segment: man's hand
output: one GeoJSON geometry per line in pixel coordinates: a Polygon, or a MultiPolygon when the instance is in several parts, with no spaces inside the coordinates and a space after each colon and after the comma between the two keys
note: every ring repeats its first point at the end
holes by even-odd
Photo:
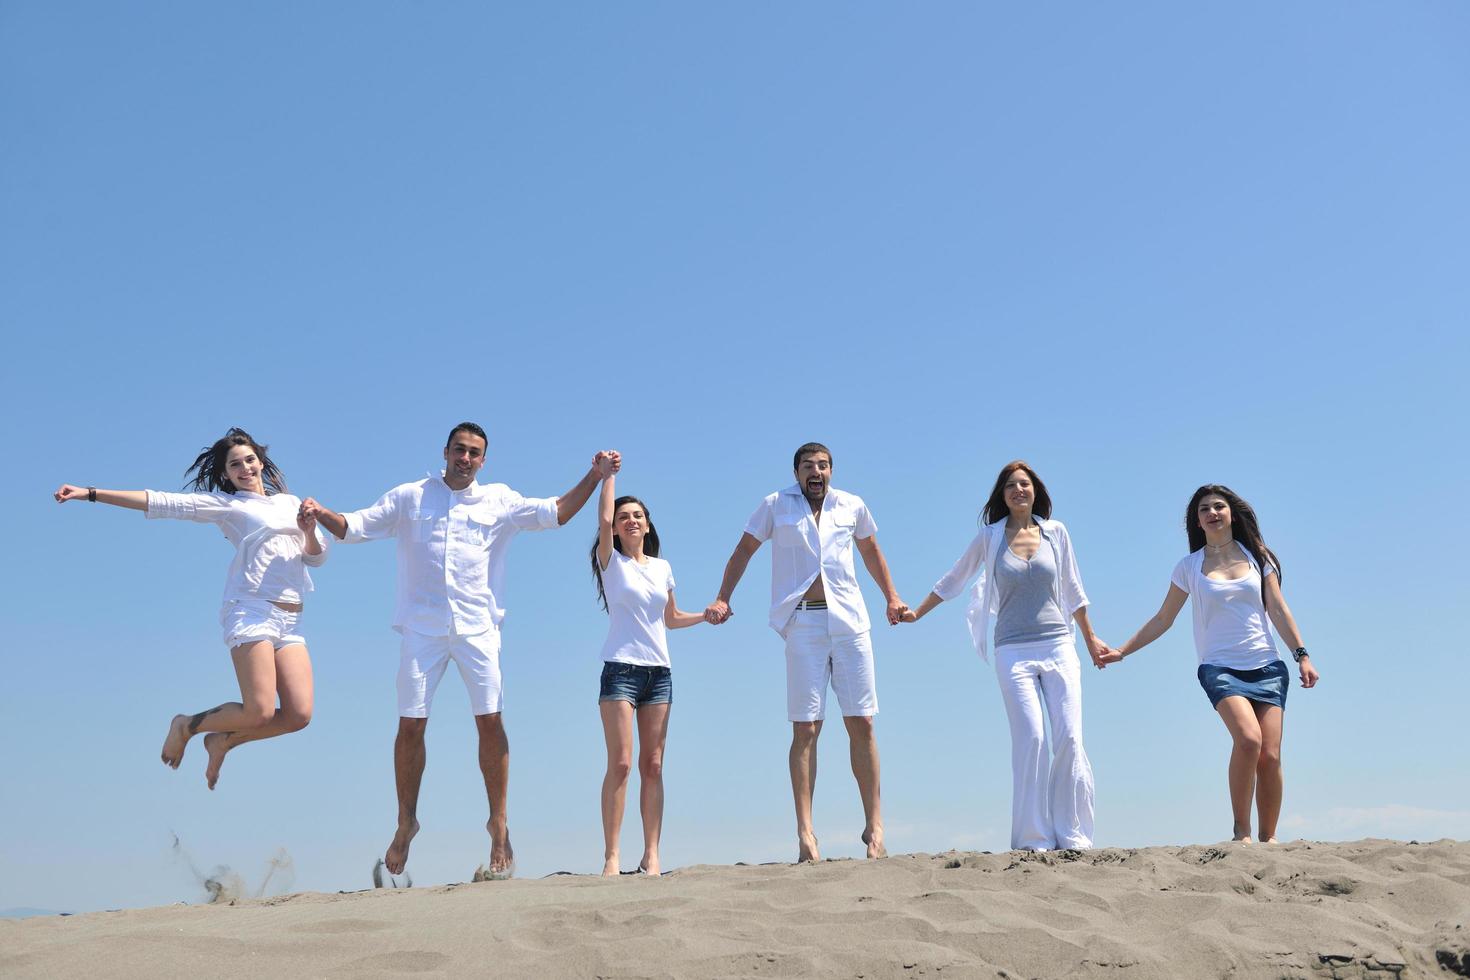
{"type": "Polygon", "coordinates": [[[733,615],[733,611],[727,602],[717,599],[706,607],[704,614],[705,621],[712,625],[719,625],[724,623],[733,615]]]}
{"type": "Polygon", "coordinates": [[[902,601],[899,597],[895,596],[888,599],[886,611],[887,620],[890,625],[895,625],[900,622],[904,621],[904,617],[910,612],[908,605],[902,601]]]}
{"type": "Polygon", "coordinates": [[[593,467],[596,471],[599,479],[604,480],[620,471],[621,463],[621,457],[619,452],[615,450],[605,450],[597,452],[593,459],[593,467]]]}

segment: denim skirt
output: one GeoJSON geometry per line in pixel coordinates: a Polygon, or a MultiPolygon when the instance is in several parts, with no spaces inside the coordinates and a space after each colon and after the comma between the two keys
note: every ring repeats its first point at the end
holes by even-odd
{"type": "Polygon", "coordinates": [[[1279,660],[1260,668],[1244,670],[1209,664],[1199,665],[1197,677],[1213,708],[1225,697],[1240,696],[1253,702],[1274,705],[1284,709],[1289,687],[1289,672],[1284,662],[1279,660]]]}

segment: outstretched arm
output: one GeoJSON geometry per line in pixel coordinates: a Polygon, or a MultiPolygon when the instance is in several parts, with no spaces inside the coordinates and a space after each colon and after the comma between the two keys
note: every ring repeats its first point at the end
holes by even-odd
{"type": "Polygon", "coordinates": [[[875,535],[869,537],[856,539],[856,545],[865,565],[873,579],[883,593],[887,602],[886,617],[890,625],[897,624],[908,611],[908,607],[900,598],[893,584],[887,564],[875,535]]]}
{"type": "Polygon", "coordinates": [[[108,490],[64,484],[54,493],[55,502],[62,503],[74,500],[82,500],[108,504],[129,509],[147,511],[147,491],[130,491],[108,490]]]}
{"type": "Polygon", "coordinates": [[[927,614],[944,601],[939,595],[931,591],[925,598],[917,609],[906,610],[899,621],[905,623],[913,623],[927,614]]]}
{"type": "Polygon", "coordinates": [[[592,465],[584,476],[568,491],[557,498],[557,520],[559,525],[565,525],[579,512],[589,499],[593,490],[604,475],[615,473],[620,469],[620,454],[615,451],[600,451],[594,456],[592,465]]]}
{"type": "Polygon", "coordinates": [[[688,612],[678,609],[673,589],[670,589],[664,614],[664,623],[668,629],[679,629],[689,627],[706,621],[705,613],[699,612],[688,612]]]}
{"type": "Polygon", "coordinates": [[[1101,656],[1093,658],[1100,669],[1108,664],[1118,662],[1162,636],[1173,624],[1188,598],[1188,593],[1172,583],[1158,612],[1132,637],[1118,648],[1105,650],[1101,656]]]}
{"type": "MultiPolygon", "coordinates": [[[[1281,592],[1278,575],[1273,572],[1265,576],[1263,587],[1266,610],[1279,635],[1293,651],[1304,646],[1300,632],[1281,592]]],[[[1301,684],[1303,688],[1312,688],[1319,679],[1319,675],[1312,663],[1309,655],[1304,654],[1298,664],[1301,684]]]]}
{"type": "Polygon", "coordinates": [[[748,532],[744,532],[727,564],[721,586],[716,598],[705,610],[704,617],[709,623],[716,625],[723,624],[733,613],[728,603],[745,570],[750,559],[760,547],[761,541],[748,532]]]}
{"type": "Polygon", "coordinates": [[[610,472],[602,478],[602,487],[599,505],[599,524],[597,556],[599,567],[605,570],[611,560],[613,549],[615,505],[616,496],[614,472],[610,472]]]}

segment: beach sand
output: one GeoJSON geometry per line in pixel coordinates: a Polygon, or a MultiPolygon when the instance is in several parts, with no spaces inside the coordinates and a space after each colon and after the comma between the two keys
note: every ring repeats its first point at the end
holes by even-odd
{"type": "Polygon", "coordinates": [[[878,861],[840,860],[811,865],[690,866],[658,879],[636,876],[608,880],[579,876],[336,894],[305,893],[225,905],[172,907],[0,922],[0,977],[373,977],[493,975],[517,977],[849,977],[866,979],[931,977],[1109,977],[1118,978],[1470,976],[1470,842],[1364,842],[1104,848],[1086,852],[908,855],[878,861]]]}

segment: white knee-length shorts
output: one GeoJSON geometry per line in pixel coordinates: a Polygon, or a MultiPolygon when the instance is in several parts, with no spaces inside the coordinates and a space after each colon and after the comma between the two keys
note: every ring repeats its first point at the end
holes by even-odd
{"type": "Polygon", "coordinates": [[[503,707],[502,678],[499,664],[500,634],[496,628],[472,635],[429,636],[404,628],[402,632],[400,665],[397,678],[399,717],[426,718],[435,692],[451,660],[455,663],[468,691],[472,712],[477,715],[499,713],[503,707]]]}
{"type": "Polygon", "coordinates": [[[226,601],[223,605],[220,616],[223,642],[230,649],[246,644],[269,640],[275,649],[306,642],[299,630],[301,612],[285,610],[265,599],[238,599],[226,601]]]}
{"type": "Polygon", "coordinates": [[[821,720],[825,717],[826,695],[829,682],[844,716],[872,716],[878,713],[874,664],[869,631],[854,635],[831,635],[827,610],[798,610],[784,632],[788,690],[788,717],[792,722],[821,720]]]}

